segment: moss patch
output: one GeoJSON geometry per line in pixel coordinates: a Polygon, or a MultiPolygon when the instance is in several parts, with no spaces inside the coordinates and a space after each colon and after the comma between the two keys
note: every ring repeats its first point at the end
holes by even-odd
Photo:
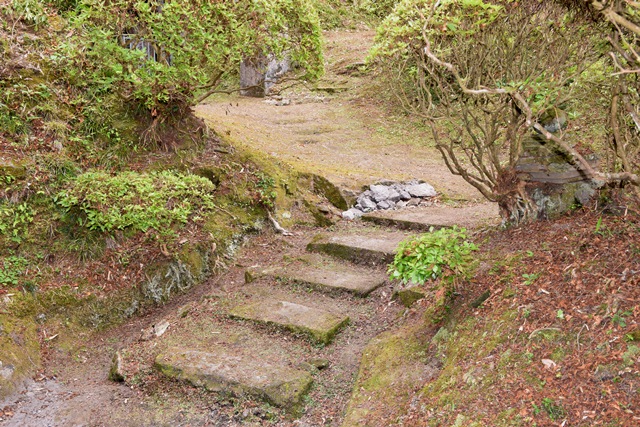
{"type": "Polygon", "coordinates": [[[404,412],[410,396],[408,392],[422,385],[431,374],[431,369],[424,363],[428,341],[432,331],[418,319],[414,319],[398,329],[386,332],[373,339],[364,350],[357,378],[342,427],[381,426],[381,420],[397,420],[404,412]]]}
{"type": "Polygon", "coordinates": [[[23,319],[16,319],[15,317],[4,314],[0,314],[0,398],[5,397],[14,392],[19,385],[27,378],[34,374],[41,364],[40,355],[40,347],[37,338],[37,325],[33,320],[23,319]]]}

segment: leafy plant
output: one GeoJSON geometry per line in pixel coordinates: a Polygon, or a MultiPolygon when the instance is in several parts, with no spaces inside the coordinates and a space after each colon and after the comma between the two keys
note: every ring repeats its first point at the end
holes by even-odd
{"type": "Polygon", "coordinates": [[[13,255],[5,258],[2,262],[2,267],[0,270],[0,285],[5,286],[15,286],[19,285],[19,279],[23,274],[28,264],[27,260],[22,257],[13,255]]]}
{"type": "Polygon", "coordinates": [[[631,311],[625,311],[621,313],[619,312],[615,313],[612,317],[612,322],[622,328],[624,328],[627,326],[626,319],[629,316],[633,314],[631,311]]]}
{"type": "Polygon", "coordinates": [[[259,202],[268,208],[273,208],[277,194],[275,190],[275,179],[261,172],[257,174],[258,180],[255,185],[257,189],[259,198],[259,202]]]}
{"type": "Polygon", "coordinates": [[[521,276],[525,279],[525,280],[523,284],[527,286],[529,286],[533,284],[540,276],[540,273],[534,273],[526,274],[526,273],[521,276]]]}
{"type": "Polygon", "coordinates": [[[556,403],[553,399],[549,398],[543,398],[541,405],[542,409],[547,413],[551,420],[556,421],[566,416],[566,411],[561,405],[556,403]]]}
{"type": "Polygon", "coordinates": [[[82,174],[75,179],[71,187],[58,193],[54,198],[55,203],[64,210],[64,217],[79,226],[92,231],[105,232],[128,229],[145,232],[152,228],[164,234],[171,233],[171,226],[185,224],[195,213],[214,209],[213,194],[215,187],[209,180],[198,176],[167,171],[151,173],[125,172],[112,176],[104,172],[96,171],[82,174]]]}
{"type": "Polygon", "coordinates": [[[0,235],[6,236],[16,243],[20,243],[28,233],[28,227],[33,221],[35,213],[31,207],[25,202],[18,204],[14,204],[6,202],[0,202],[0,235]]]}
{"type": "Polygon", "coordinates": [[[422,284],[429,280],[433,280],[442,277],[452,280],[459,276],[466,278],[469,276],[473,260],[470,253],[478,249],[476,245],[468,241],[466,229],[455,227],[449,229],[442,229],[435,231],[432,227],[430,232],[401,242],[398,248],[393,262],[388,269],[391,279],[396,279],[406,283],[422,284]]]}

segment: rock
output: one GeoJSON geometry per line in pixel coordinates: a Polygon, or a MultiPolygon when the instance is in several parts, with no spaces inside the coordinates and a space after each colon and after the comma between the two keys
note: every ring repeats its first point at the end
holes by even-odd
{"type": "Polygon", "coordinates": [[[378,207],[375,201],[368,197],[362,197],[364,198],[360,199],[358,203],[359,203],[362,211],[366,212],[374,210],[378,207]]]}
{"type": "Polygon", "coordinates": [[[406,307],[410,307],[417,301],[425,297],[426,296],[426,292],[424,288],[417,286],[413,286],[408,288],[402,289],[395,292],[394,297],[400,300],[401,303],[406,307]]]}
{"type": "Polygon", "coordinates": [[[122,356],[120,352],[121,351],[117,351],[113,357],[111,366],[108,377],[110,381],[119,382],[124,382],[125,377],[122,366],[122,356]]]}
{"type": "Polygon", "coordinates": [[[352,293],[359,296],[365,296],[385,283],[387,279],[387,274],[356,266],[332,262],[326,262],[315,265],[299,265],[266,271],[264,272],[272,277],[285,279],[287,282],[302,283],[314,288],[327,292],[339,291],[352,293]]]}
{"type": "Polygon", "coordinates": [[[407,201],[411,199],[411,195],[406,189],[402,188],[398,189],[398,191],[400,198],[400,199],[404,201],[407,201]]]}
{"type": "Polygon", "coordinates": [[[387,200],[392,202],[396,202],[400,200],[401,200],[401,195],[398,191],[393,188],[390,188],[388,194],[387,200]]]}
{"type": "Polygon", "coordinates": [[[476,308],[480,307],[489,297],[491,294],[491,290],[487,290],[484,292],[473,301],[470,304],[471,307],[476,308]]]}
{"type": "Polygon", "coordinates": [[[323,359],[319,358],[318,359],[314,359],[308,360],[307,364],[308,363],[313,366],[318,370],[322,370],[326,368],[330,365],[330,363],[327,359],[323,359]]]}
{"type": "Polygon", "coordinates": [[[378,203],[380,202],[388,199],[390,194],[390,188],[386,186],[382,185],[371,185],[370,189],[371,193],[371,197],[374,201],[378,203]]]}
{"type": "Polygon", "coordinates": [[[417,197],[421,198],[428,197],[435,197],[437,194],[434,188],[430,185],[426,183],[412,185],[406,186],[406,191],[413,197],[417,197]]]}
{"type": "Polygon", "coordinates": [[[293,409],[300,405],[302,398],[310,388],[312,381],[311,375],[307,372],[283,366],[273,365],[254,354],[244,354],[238,348],[226,349],[219,347],[215,347],[206,352],[197,350],[178,348],[171,348],[156,357],[155,364],[156,368],[163,374],[169,377],[188,382],[196,386],[203,387],[210,391],[227,393],[237,396],[250,395],[265,400],[273,405],[293,409]]]}
{"type": "Polygon", "coordinates": [[[353,199],[349,198],[348,194],[345,193],[327,179],[319,175],[312,174],[311,176],[313,191],[317,194],[324,196],[332,205],[343,211],[349,209],[349,206],[353,203],[353,199]]]}
{"type": "Polygon", "coordinates": [[[148,328],[142,330],[140,338],[141,341],[148,341],[155,338],[162,336],[166,331],[170,325],[168,321],[162,320],[156,324],[155,324],[148,328]]]}
{"type": "Polygon", "coordinates": [[[345,219],[349,220],[353,220],[361,217],[364,213],[364,212],[356,208],[352,208],[342,213],[342,217],[345,219]]]}
{"type": "Polygon", "coordinates": [[[318,235],[311,242],[307,244],[307,250],[314,252],[323,252],[338,258],[346,259],[358,264],[369,264],[378,265],[391,263],[394,259],[396,249],[399,243],[408,237],[402,233],[388,233],[382,238],[377,238],[366,235],[356,235],[350,234],[346,235],[336,234],[329,236],[318,235]]]}
{"type": "Polygon", "coordinates": [[[0,159],[0,177],[9,177],[15,180],[20,180],[26,178],[27,174],[27,171],[25,166],[13,163],[12,161],[0,159]]]}
{"type": "Polygon", "coordinates": [[[386,210],[395,207],[395,203],[394,203],[389,200],[384,200],[377,203],[377,208],[379,209],[386,210]]]}

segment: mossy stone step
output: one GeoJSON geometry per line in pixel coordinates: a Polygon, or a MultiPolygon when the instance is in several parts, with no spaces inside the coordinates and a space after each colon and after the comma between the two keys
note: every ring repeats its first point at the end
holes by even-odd
{"type": "Polygon", "coordinates": [[[331,312],[286,301],[264,300],[240,306],[231,310],[230,315],[235,318],[279,326],[294,332],[305,334],[321,344],[329,344],[340,328],[349,323],[349,317],[335,314],[331,312]]]}
{"type": "Polygon", "coordinates": [[[156,357],[155,366],[161,373],[169,377],[188,382],[195,386],[203,387],[210,391],[226,393],[235,396],[251,396],[293,411],[297,411],[303,397],[312,384],[312,377],[308,372],[288,367],[269,364],[255,355],[243,354],[237,351],[217,347],[206,352],[191,349],[177,348],[171,348],[156,357]]]}
{"type": "Polygon", "coordinates": [[[381,233],[376,237],[368,235],[348,235],[316,236],[307,246],[307,250],[314,252],[321,252],[359,264],[380,265],[386,265],[393,261],[398,244],[409,236],[399,233],[381,233]]]}
{"type": "Polygon", "coordinates": [[[477,228],[484,225],[494,224],[498,224],[500,220],[497,204],[485,204],[461,207],[435,206],[413,209],[378,211],[363,215],[362,220],[374,223],[383,226],[390,226],[405,230],[428,231],[432,227],[436,229],[452,227],[456,225],[460,227],[471,228],[477,228]]]}
{"type": "Polygon", "coordinates": [[[326,292],[347,292],[364,297],[385,283],[388,275],[359,266],[330,263],[326,265],[305,265],[300,262],[286,267],[262,269],[254,269],[248,272],[247,277],[254,277],[267,276],[288,281],[305,284],[315,289],[326,292]]]}

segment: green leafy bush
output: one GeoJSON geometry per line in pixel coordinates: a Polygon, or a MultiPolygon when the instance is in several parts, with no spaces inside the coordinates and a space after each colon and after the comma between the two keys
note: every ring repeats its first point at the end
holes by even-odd
{"type": "Polygon", "coordinates": [[[24,239],[28,232],[28,227],[33,221],[35,213],[31,207],[25,202],[18,204],[14,204],[7,202],[0,202],[0,235],[7,237],[12,241],[16,243],[20,243],[24,239]]]}
{"type": "Polygon", "coordinates": [[[184,174],[167,171],[150,173],[124,172],[113,176],[101,171],[94,171],[79,175],[73,182],[71,187],[57,194],[54,198],[55,203],[63,209],[65,219],[91,231],[110,232],[117,230],[132,230],[145,232],[151,228],[163,234],[172,234],[172,226],[186,223],[191,219],[195,219],[197,214],[214,209],[213,194],[215,187],[208,179],[190,174],[184,174]]]}
{"type": "Polygon", "coordinates": [[[19,278],[23,275],[28,263],[26,259],[22,257],[13,255],[3,259],[0,270],[0,286],[15,286],[19,285],[19,278]]]}
{"type": "Polygon", "coordinates": [[[383,18],[391,13],[399,0],[361,0],[358,5],[359,9],[364,12],[368,15],[373,16],[379,18],[383,18]]]}
{"type": "Polygon", "coordinates": [[[441,277],[452,280],[459,276],[467,278],[470,272],[473,261],[471,253],[478,249],[476,245],[468,241],[466,229],[456,227],[449,229],[442,229],[435,231],[431,228],[430,232],[411,238],[400,243],[393,262],[389,267],[389,272],[391,279],[397,279],[404,283],[422,284],[428,281],[441,277]]]}
{"type": "Polygon", "coordinates": [[[189,107],[197,102],[198,94],[216,89],[226,75],[237,72],[242,59],[264,55],[289,56],[303,71],[305,78],[314,78],[322,73],[321,35],[316,12],[309,0],[254,0],[222,1],[195,0],[167,2],[159,0],[115,0],[107,2],[98,0],[79,0],[74,12],[69,14],[70,22],[74,30],[66,42],[59,48],[56,56],[59,67],[67,70],[71,82],[101,96],[107,93],[116,93],[140,110],[163,121],[190,113],[189,107]]]}

